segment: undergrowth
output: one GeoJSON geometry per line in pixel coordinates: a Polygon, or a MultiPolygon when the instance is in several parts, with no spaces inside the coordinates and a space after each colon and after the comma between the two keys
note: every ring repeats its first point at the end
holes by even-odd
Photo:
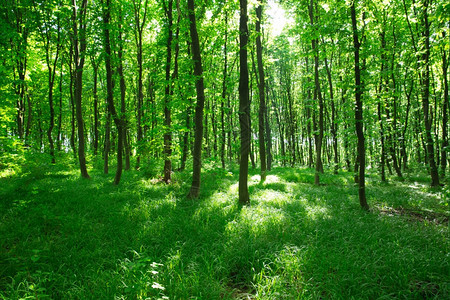
{"type": "Polygon", "coordinates": [[[238,205],[238,172],[236,168],[225,170],[210,165],[202,171],[202,191],[199,200],[190,200],[186,197],[191,181],[190,172],[175,172],[170,186],[160,182],[156,168],[124,172],[120,186],[112,185],[113,171],[108,176],[102,173],[101,164],[90,170],[91,180],[81,179],[78,171],[68,164],[48,165],[36,158],[15,174],[0,179],[0,299],[347,299],[381,299],[385,298],[416,299],[448,299],[450,295],[448,188],[432,189],[422,179],[427,177],[416,173],[406,174],[403,182],[394,179],[382,184],[375,174],[369,174],[367,192],[371,212],[365,212],[358,207],[357,190],[351,173],[341,172],[337,175],[327,173],[321,176],[321,186],[313,186],[314,170],[298,168],[276,168],[270,172],[264,184],[260,184],[257,170],[252,170],[249,178],[251,205],[242,207],[238,205]]]}

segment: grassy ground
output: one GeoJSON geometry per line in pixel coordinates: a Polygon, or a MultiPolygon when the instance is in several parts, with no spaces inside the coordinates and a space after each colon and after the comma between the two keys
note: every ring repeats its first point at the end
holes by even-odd
{"type": "Polygon", "coordinates": [[[225,171],[218,168],[207,168],[203,173],[202,197],[196,201],[185,199],[190,183],[190,172],[174,173],[174,183],[166,186],[153,177],[154,170],[125,172],[120,187],[111,185],[114,174],[104,175],[99,168],[90,170],[92,180],[81,179],[77,170],[64,166],[48,166],[35,162],[19,172],[0,179],[0,298],[5,299],[240,299],[448,299],[450,295],[449,211],[450,188],[430,189],[427,176],[409,174],[404,181],[381,184],[375,175],[368,176],[368,200],[372,210],[368,213],[361,211],[357,198],[357,189],[350,173],[322,175],[323,186],[313,186],[314,170],[277,168],[270,172],[265,183],[260,185],[256,170],[250,176],[251,206],[241,207],[237,205],[237,170],[225,171]]]}

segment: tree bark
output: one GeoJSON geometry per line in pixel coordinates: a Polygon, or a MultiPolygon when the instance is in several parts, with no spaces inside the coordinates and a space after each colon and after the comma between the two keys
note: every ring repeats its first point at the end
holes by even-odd
{"type": "Polygon", "coordinates": [[[421,52],[422,82],[422,104],[424,116],[427,158],[430,169],[431,179],[431,186],[440,186],[438,170],[435,159],[434,148],[434,143],[432,135],[432,124],[433,120],[432,113],[430,113],[430,105],[429,101],[430,93],[430,61],[429,63],[430,55],[430,24],[428,20],[428,10],[429,0],[423,0],[422,16],[423,28],[422,34],[423,40],[423,48],[421,52]]]}
{"type": "Polygon", "coordinates": [[[98,151],[99,137],[99,129],[98,131],[99,121],[98,100],[98,63],[96,62],[94,57],[91,57],[91,61],[93,69],[94,74],[93,79],[93,96],[94,104],[93,102],[94,116],[94,137],[93,146],[94,156],[96,156],[98,151]]]}
{"type": "Polygon", "coordinates": [[[141,21],[141,9],[142,1],[133,0],[134,16],[135,23],[134,24],[134,33],[137,51],[138,77],[137,107],[136,121],[137,131],[137,146],[136,164],[135,168],[138,169],[140,168],[141,151],[140,150],[143,137],[142,129],[143,103],[143,56],[142,58],[143,52],[143,31],[146,21],[148,2],[148,0],[145,0],[144,5],[144,14],[141,21]]]}
{"type": "Polygon", "coordinates": [[[256,34],[257,32],[256,40],[256,44],[257,60],[259,80],[258,84],[259,96],[260,103],[259,104],[259,130],[258,134],[259,142],[259,149],[261,165],[260,167],[261,177],[260,182],[263,183],[266,178],[266,158],[265,131],[265,117],[266,113],[265,90],[265,77],[263,64],[261,35],[262,35],[261,29],[262,13],[263,8],[262,7],[264,1],[262,0],[256,9],[256,34]]]}
{"type": "Polygon", "coordinates": [[[173,0],[168,0],[167,6],[165,9],[168,25],[168,35],[166,47],[166,68],[165,72],[166,76],[166,82],[164,102],[164,123],[165,127],[164,132],[164,172],[163,181],[166,183],[170,183],[171,179],[172,165],[171,159],[172,149],[171,117],[171,110],[170,105],[171,99],[171,78],[170,73],[171,65],[172,51],[173,29],[172,30],[173,22],[173,0]]]}
{"type": "MultiPolygon", "coordinates": [[[[319,174],[323,173],[322,152],[322,146],[324,125],[323,114],[324,116],[323,110],[324,112],[323,102],[320,84],[319,71],[319,55],[317,47],[318,47],[318,39],[314,39],[311,41],[312,45],[312,50],[314,54],[314,79],[315,85],[314,98],[314,102],[318,99],[319,111],[319,124],[318,132],[315,136],[316,146],[316,155],[315,178],[315,185],[320,185],[320,178],[319,174]]],[[[314,17],[314,4],[313,0],[310,0],[309,9],[310,24],[314,27],[315,25],[315,20],[318,16],[314,17]]]]}
{"type": "Polygon", "coordinates": [[[74,56],[75,70],[74,95],[76,107],[76,117],[78,132],[78,156],[81,174],[82,177],[86,178],[90,178],[87,171],[85,153],[85,145],[84,128],[82,112],[82,76],[85,59],[85,53],[87,44],[85,35],[86,33],[86,24],[87,0],[82,0],[79,13],[77,10],[78,6],[77,5],[76,0],[72,0],[72,7],[73,15],[72,13],[73,36],[74,56]],[[78,22],[76,21],[78,16],[78,22]]]}
{"type": "MultiPolygon", "coordinates": [[[[448,73],[449,58],[448,60],[447,55],[446,49],[442,49],[442,67],[444,87],[443,111],[442,128],[442,139],[441,162],[441,170],[440,175],[443,179],[445,176],[447,161],[447,153],[450,149],[447,147],[449,146],[448,139],[448,121],[449,99],[448,73]]],[[[445,33],[444,31],[443,36],[445,40],[445,33]]]]}
{"type": "Polygon", "coordinates": [[[244,205],[249,203],[248,180],[248,165],[250,142],[250,128],[249,115],[250,111],[249,98],[249,76],[247,56],[248,30],[247,22],[248,18],[247,11],[247,0],[240,0],[240,18],[239,27],[240,31],[239,35],[240,45],[240,49],[239,53],[240,63],[239,92],[239,112],[240,134],[240,139],[241,143],[240,150],[240,162],[239,185],[239,200],[240,204],[244,205]]]}
{"type": "Polygon", "coordinates": [[[193,163],[193,170],[192,183],[189,194],[189,198],[196,198],[199,196],[201,180],[201,159],[202,149],[203,127],[203,114],[205,99],[204,90],[203,71],[201,57],[201,52],[199,40],[196,23],[194,0],[188,0],[188,10],[190,25],[190,34],[192,42],[192,57],[194,64],[194,74],[196,81],[197,103],[195,107],[195,135],[194,140],[193,163]]]}
{"type": "Polygon", "coordinates": [[[355,85],[355,120],[356,132],[358,140],[357,147],[359,171],[358,185],[359,199],[361,207],[365,210],[369,209],[366,198],[365,189],[365,145],[363,127],[363,107],[362,100],[363,86],[361,82],[360,55],[360,46],[361,46],[358,36],[356,16],[355,1],[351,5],[351,15],[353,36],[354,56],[355,65],[354,63],[355,85]]]}
{"type": "Polygon", "coordinates": [[[222,139],[221,148],[221,160],[222,168],[225,169],[225,148],[226,142],[225,119],[225,102],[227,98],[227,76],[228,54],[227,50],[228,34],[228,13],[229,12],[225,11],[225,25],[224,48],[224,58],[223,77],[222,84],[221,119],[221,141],[222,139]]]}

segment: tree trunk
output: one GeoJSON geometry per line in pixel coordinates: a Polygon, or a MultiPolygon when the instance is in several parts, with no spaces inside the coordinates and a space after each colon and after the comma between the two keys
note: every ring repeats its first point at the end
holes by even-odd
{"type": "Polygon", "coordinates": [[[332,78],[331,73],[331,66],[329,66],[327,58],[325,57],[324,59],[327,75],[328,80],[330,97],[331,109],[331,128],[332,140],[334,156],[334,174],[338,174],[339,166],[338,142],[337,136],[338,128],[338,124],[336,120],[337,118],[337,113],[334,100],[334,95],[332,78]]]}
{"type": "Polygon", "coordinates": [[[137,141],[138,149],[136,159],[136,164],[135,168],[138,169],[140,168],[141,151],[140,150],[143,137],[142,129],[143,103],[143,61],[142,57],[143,51],[143,43],[142,39],[143,35],[143,31],[146,21],[148,2],[148,0],[145,0],[144,7],[144,14],[141,21],[141,17],[140,13],[142,1],[133,0],[134,16],[135,23],[134,26],[134,33],[137,51],[138,77],[137,107],[136,121],[137,131],[137,141]]]}
{"type": "Polygon", "coordinates": [[[94,74],[93,81],[94,79],[93,86],[93,92],[94,104],[93,102],[94,110],[94,144],[93,146],[94,156],[96,156],[98,151],[99,137],[99,129],[98,131],[99,121],[98,100],[98,91],[97,93],[98,85],[98,63],[95,62],[95,58],[93,56],[91,59],[94,74]]]}
{"type": "Polygon", "coordinates": [[[87,43],[85,38],[86,28],[87,0],[83,0],[81,4],[79,14],[77,11],[77,7],[76,0],[72,0],[72,7],[73,13],[72,17],[74,36],[73,40],[74,50],[75,78],[74,86],[75,84],[74,94],[76,109],[76,116],[78,132],[78,157],[80,166],[81,176],[85,178],[90,178],[87,171],[85,153],[85,145],[84,128],[82,112],[82,76],[85,59],[85,52],[87,43]],[[77,17],[79,18],[78,23],[77,22],[77,17]]]}
{"type": "MultiPolygon", "coordinates": [[[[264,113],[265,121],[265,127],[267,146],[267,170],[270,171],[272,167],[272,163],[273,159],[272,154],[272,138],[270,125],[269,120],[269,116],[268,111],[266,105],[266,109],[264,113]]],[[[266,99],[268,99],[269,95],[268,88],[265,89],[266,95],[266,99]]]]}
{"type": "MultiPolygon", "coordinates": [[[[442,49],[442,66],[444,86],[444,93],[443,97],[444,97],[443,109],[442,130],[442,139],[441,162],[441,170],[440,175],[443,179],[445,176],[447,161],[447,153],[449,150],[448,145],[449,147],[448,138],[448,121],[449,99],[448,73],[449,58],[448,60],[447,56],[446,49],[442,49]]],[[[445,32],[443,32],[443,38],[445,38],[445,32]]]]}
{"type": "Polygon", "coordinates": [[[261,177],[260,182],[263,183],[266,178],[266,159],[265,130],[265,117],[266,113],[265,90],[265,77],[263,65],[262,52],[261,32],[262,10],[263,1],[261,1],[256,9],[256,34],[257,32],[256,40],[256,44],[257,60],[259,79],[258,86],[260,103],[259,104],[259,112],[258,116],[259,120],[259,130],[258,134],[259,142],[259,149],[261,165],[261,177]]]}
{"type": "Polygon", "coordinates": [[[249,204],[248,179],[248,163],[250,143],[250,127],[249,116],[250,112],[249,97],[249,77],[247,57],[248,32],[247,19],[248,21],[247,8],[247,0],[240,0],[240,17],[239,30],[240,49],[239,53],[240,63],[239,90],[239,112],[240,134],[241,145],[240,148],[240,162],[239,185],[239,200],[240,204],[249,204]]]}
{"type": "Polygon", "coordinates": [[[422,35],[424,39],[423,44],[423,48],[421,52],[422,78],[422,104],[424,115],[426,142],[427,159],[429,164],[431,176],[431,186],[440,186],[438,170],[435,159],[434,148],[434,143],[432,135],[432,126],[433,118],[430,112],[429,95],[430,97],[430,61],[429,63],[430,55],[430,24],[428,20],[428,7],[429,1],[425,0],[423,2],[423,15],[421,19],[423,23],[423,30],[422,35]]]}
{"type": "MultiPolygon", "coordinates": [[[[56,142],[58,151],[61,151],[61,142],[62,136],[61,138],[62,122],[62,113],[63,115],[62,109],[63,101],[62,103],[63,93],[62,83],[63,81],[63,63],[61,63],[60,77],[59,84],[59,111],[58,115],[57,132],[57,138],[56,142]]],[[[28,123],[27,125],[27,131],[28,133],[28,123]]]]}
{"type": "Polygon", "coordinates": [[[225,169],[225,147],[226,142],[225,119],[224,117],[225,113],[225,102],[227,98],[227,73],[228,55],[227,51],[228,29],[228,14],[225,10],[225,26],[224,49],[224,56],[223,79],[222,84],[221,119],[221,137],[222,141],[221,146],[221,158],[222,168],[225,169]]]}
{"type": "Polygon", "coordinates": [[[69,89],[70,93],[71,115],[71,127],[70,144],[73,151],[73,154],[76,161],[77,157],[77,152],[75,140],[76,138],[76,129],[75,122],[76,120],[75,115],[74,82],[75,76],[73,68],[72,70],[73,62],[73,50],[74,46],[72,44],[71,47],[69,57],[69,70],[70,78],[69,89]]]}
{"type": "Polygon", "coordinates": [[[164,123],[165,127],[164,134],[164,174],[163,181],[166,183],[170,183],[171,179],[172,165],[171,159],[172,149],[171,117],[171,111],[170,107],[171,97],[171,78],[170,74],[172,53],[172,49],[173,31],[172,27],[173,23],[173,0],[168,0],[168,7],[165,7],[167,17],[168,25],[168,35],[166,47],[167,51],[166,62],[166,68],[165,72],[166,76],[166,82],[164,102],[164,123]]]}
{"type": "MultiPolygon", "coordinates": [[[[103,20],[104,26],[103,30],[104,36],[105,62],[106,75],[107,83],[107,99],[108,109],[112,116],[116,125],[118,134],[117,149],[117,167],[115,176],[114,180],[114,184],[117,185],[120,183],[121,176],[123,167],[122,168],[123,160],[122,158],[123,154],[124,135],[123,124],[123,120],[118,114],[115,108],[113,97],[113,78],[111,62],[112,54],[110,43],[110,35],[111,17],[110,12],[111,14],[110,0],[106,0],[106,6],[103,7],[103,20]]],[[[121,86],[121,94],[123,93],[124,98],[124,90],[121,86]]],[[[118,40],[120,44],[120,32],[118,40]]]]}
{"type": "Polygon", "coordinates": [[[193,170],[192,183],[189,194],[189,198],[196,198],[199,196],[201,180],[201,160],[202,148],[203,126],[203,114],[205,98],[204,91],[203,73],[201,57],[201,52],[198,34],[197,32],[195,12],[194,0],[188,0],[188,5],[190,25],[190,34],[192,42],[192,56],[194,64],[194,74],[196,81],[197,103],[195,109],[195,133],[193,159],[193,170]]]}
{"type": "Polygon", "coordinates": [[[365,145],[363,127],[363,108],[362,99],[363,87],[361,80],[360,60],[359,55],[361,45],[358,36],[355,5],[356,0],[351,5],[351,15],[353,35],[354,53],[354,57],[355,63],[354,67],[355,81],[355,120],[356,132],[358,140],[357,147],[359,171],[358,185],[359,197],[360,206],[365,210],[369,209],[366,198],[365,189],[365,145]]]}
{"type": "Polygon", "coordinates": [[[108,103],[106,103],[106,109],[105,107],[106,113],[105,131],[104,144],[104,174],[108,174],[109,172],[109,156],[111,145],[110,139],[111,137],[111,113],[108,107],[108,103]]]}

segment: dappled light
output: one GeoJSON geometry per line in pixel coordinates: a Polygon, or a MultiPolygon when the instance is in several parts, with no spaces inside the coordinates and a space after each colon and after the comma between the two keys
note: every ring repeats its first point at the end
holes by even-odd
{"type": "Polygon", "coordinates": [[[3,295],[31,295],[38,291],[42,295],[81,298],[156,298],[167,299],[197,297],[233,299],[245,296],[256,299],[288,298],[295,294],[300,298],[363,295],[358,286],[365,284],[364,295],[373,299],[383,295],[431,295],[439,297],[448,294],[446,253],[448,249],[448,212],[438,210],[436,200],[440,192],[408,188],[415,183],[407,181],[392,185],[389,191],[382,186],[370,186],[372,211],[368,215],[356,206],[351,174],[340,174],[333,182],[350,182],[346,184],[332,183],[317,187],[309,182],[314,171],[310,169],[291,170],[280,168],[272,171],[263,184],[259,183],[259,175],[253,175],[249,180],[252,193],[250,206],[239,206],[237,199],[237,176],[215,171],[215,180],[206,183],[203,197],[196,201],[186,198],[185,191],[188,183],[183,180],[189,173],[179,173],[174,179],[180,183],[170,186],[135,173],[124,173],[127,183],[118,188],[107,183],[111,175],[101,176],[91,169],[92,180],[82,180],[72,171],[57,170],[53,173],[45,170],[30,183],[27,176],[10,182],[10,187],[2,191],[2,199],[12,203],[3,211],[0,232],[4,238],[1,243],[1,254],[4,259],[1,284],[3,295]],[[418,207],[414,210],[401,209],[407,207],[418,207]]]}

